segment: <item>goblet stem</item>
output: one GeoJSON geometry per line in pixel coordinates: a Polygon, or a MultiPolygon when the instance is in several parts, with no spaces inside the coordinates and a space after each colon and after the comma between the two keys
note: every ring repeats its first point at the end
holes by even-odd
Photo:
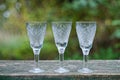
{"type": "Polygon", "coordinates": [[[35,49],[33,48],[34,55],[34,59],[35,67],[31,70],[29,72],[37,73],[44,72],[44,70],[40,69],[39,66],[39,57],[40,49],[35,49]]]}
{"type": "Polygon", "coordinates": [[[35,64],[35,68],[39,68],[39,54],[34,54],[34,58],[35,64]]]}
{"type": "Polygon", "coordinates": [[[39,68],[39,57],[40,49],[33,49],[34,55],[35,67],[35,68],[39,68]]]}
{"type": "Polygon", "coordinates": [[[83,53],[83,68],[79,70],[78,71],[78,72],[87,73],[91,73],[93,71],[89,69],[88,66],[88,58],[89,50],[91,49],[82,49],[83,53]]]}
{"type": "Polygon", "coordinates": [[[64,53],[59,53],[59,63],[60,67],[63,67],[64,55],[64,53]]]}
{"type": "Polygon", "coordinates": [[[87,67],[88,64],[87,65],[88,62],[88,55],[83,55],[83,68],[88,68],[88,65],[87,67]]]}
{"type": "Polygon", "coordinates": [[[88,66],[87,67],[88,63],[87,65],[88,61],[88,57],[90,49],[88,49],[82,48],[83,56],[83,68],[87,68],[88,66]]]}
{"type": "Polygon", "coordinates": [[[62,73],[69,72],[69,70],[63,67],[64,55],[64,53],[59,53],[59,67],[56,71],[55,69],[55,72],[62,73]]]}

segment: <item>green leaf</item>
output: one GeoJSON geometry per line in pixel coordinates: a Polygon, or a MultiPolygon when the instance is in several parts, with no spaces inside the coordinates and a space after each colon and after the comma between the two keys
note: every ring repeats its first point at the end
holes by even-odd
{"type": "Polygon", "coordinates": [[[112,23],[113,26],[120,25],[120,20],[113,20],[112,23]]]}
{"type": "Polygon", "coordinates": [[[112,37],[119,38],[120,40],[120,29],[118,29],[113,33],[112,37]]]}

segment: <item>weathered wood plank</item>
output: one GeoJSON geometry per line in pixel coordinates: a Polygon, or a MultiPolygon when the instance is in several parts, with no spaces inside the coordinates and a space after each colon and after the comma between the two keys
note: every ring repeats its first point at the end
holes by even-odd
{"type": "Polygon", "coordinates": [[[40,68],[45,70],[45,72],[41,73],[36,73],[38,74],[28,72],[28,70],[32,69],[33,65],[34,67],[34,62],[32,61],[21,61],[17,60],[19,61],[5,60],[1,60],[0,63],[0,80],[120,80],[120,60],[93,60],[89,61],[89,68],[90,68],[94,71],[93,73],[85,74],[77,72],[78,69],[81,68],[82,68],[82,61],[74,60],[69,60],[64,62],[64,66],[70,70],[70,72],[68,73],[62,73],[62,74],[54,72],[55,69],[57,69],[59,64],[58,61],[54,60],[48,61],[50,60],[43,61],[45,60],[41,61],[40,62],[39,66],[40,68]]]}

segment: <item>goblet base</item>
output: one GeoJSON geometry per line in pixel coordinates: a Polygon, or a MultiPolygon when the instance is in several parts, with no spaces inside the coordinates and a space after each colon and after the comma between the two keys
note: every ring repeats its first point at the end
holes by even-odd
{"type": "Polygon", "coordinates": [[[38,68],[34,68],[31,70],[29,70],[29,72],[36,73],[41,73],[45,71],[43,70],[38,68]]]}
{"type": "Polygon", "coordinates": [[[90,69],[86,68],[81,68],[83,69],[79,69],[78,72],[83,73],[90,73],[94,72],[90,69]]]}
{"type": "Polygon", "coordinates": [[[55,72],[60,73],[65,73],[69,72],[69,70],[62,67],[61,67],[56,70],[54,70],[55,72]]]}

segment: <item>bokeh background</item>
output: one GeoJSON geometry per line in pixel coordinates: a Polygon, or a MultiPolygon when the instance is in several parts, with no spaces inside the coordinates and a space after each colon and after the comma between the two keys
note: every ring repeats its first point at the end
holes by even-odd
{"type": "Polygon", "coordinates": [[[73,22],[72,29],[69,39],[68,45],[65,52],[65,59],[68,60],[77,60],[82,59],[82,54],[81,50],[79,46],[77,35],[76,36],[75,23],[77,21],[96,21],[97,23],[97,30],[93,45],[93,47],[91,50],[89,55],[90,59],[120,59],[120,0],[0,0],[0,59],[9,60],[28,60],[33,59],[33,53],[31,48],[30,47],[28,37],[26,33],[26,27],[25,23],[28,21],[46,21],[48,22],[47,29],[44,41],[43,47],[40,54],[40,59],[45,60],[57,60],[58,58],[58,52],[54,42],[53,33],[52,34],[51,23],[53,21],[71,21],[73,22]]]}

